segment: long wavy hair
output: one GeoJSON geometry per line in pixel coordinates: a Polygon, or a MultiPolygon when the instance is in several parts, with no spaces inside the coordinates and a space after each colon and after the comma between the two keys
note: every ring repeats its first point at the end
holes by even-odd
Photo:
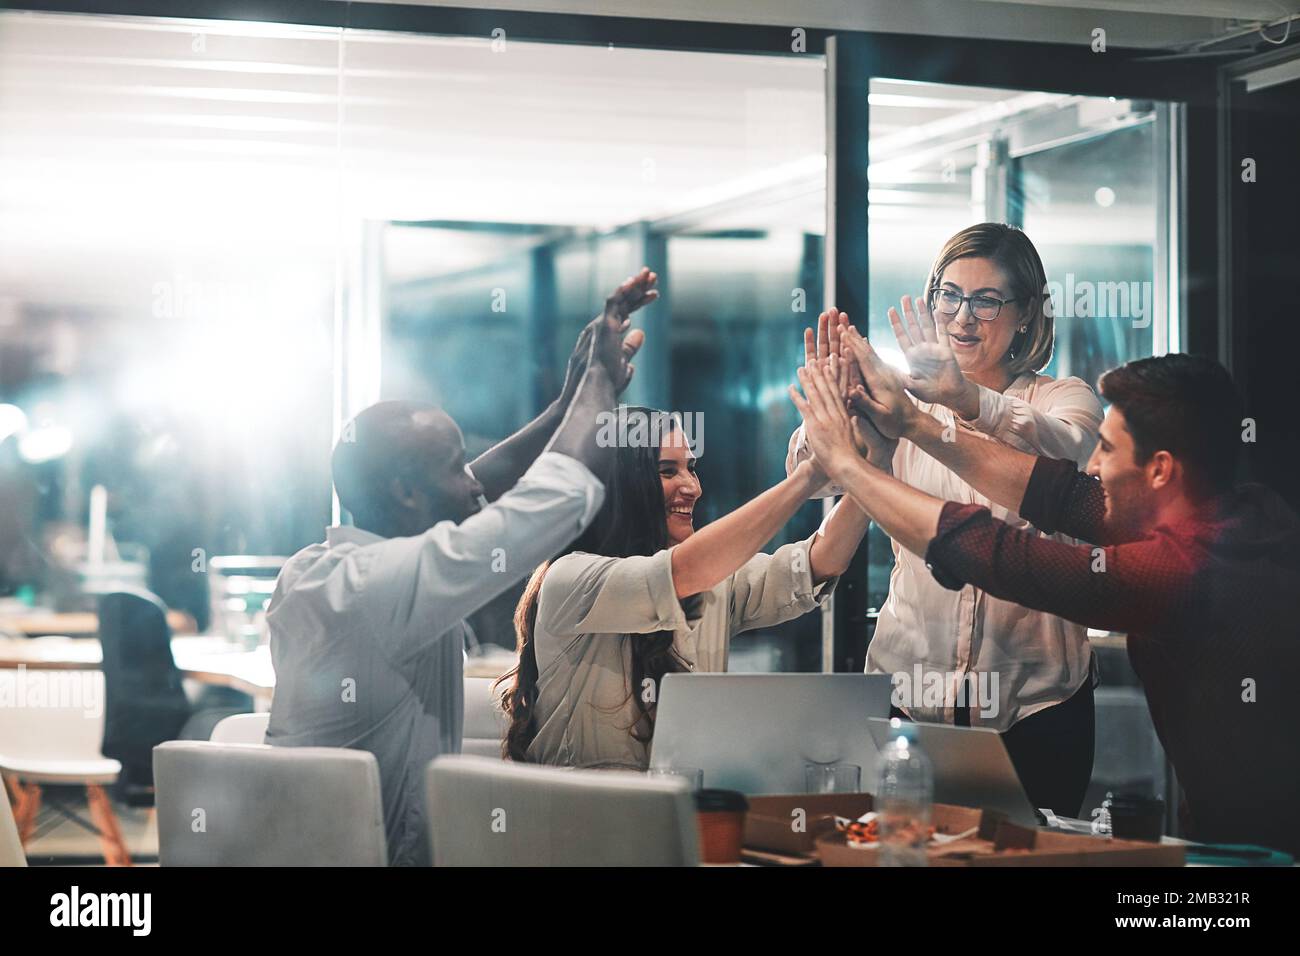
{"type": "MultiPolygon", "coordinates": [[[[659,448],[656,443],[642,442],[631,448],[623,441],[618,442],[604,503],[590,527],[562,554],[581,552],[613,557],[651,556],[669,547],[663,486],[658,472],[659,448]]],[[[493,684],[494,694],[508,681],[510,686],[501,694],[502,706],[510,721],[503,745],[504,758],[527,762],[527,751],[537,733],[536,712],[538,670],[534,639],[540,591],[551,562],[545,562],[533,571],[514,615],[519,663],[493,684]]],[[[631,643],[631,668],[628,695],[635,705],[638,717],[628,731],[639,741],[648,743],[653,732],[655,701],[646,702],[638,691],[648,677],[658,689],[665,674],[685,670],[685,663],[673,649],[673,631],[660,631],[638,636],[631,643]]],[[[625,408],[629,420],[640,414],[660,426],[649,435],[668,435],[677,425],[666,412],[633,406],[625,408]]]]}

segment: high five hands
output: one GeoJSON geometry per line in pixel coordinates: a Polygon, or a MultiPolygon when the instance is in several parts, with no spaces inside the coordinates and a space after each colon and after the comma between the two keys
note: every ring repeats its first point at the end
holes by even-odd
{"type": "Polygon", "coordinates": [[[834,480],[845,469],[862,458],[858,428],[853,423],[861,418],[850,414],[838,385],[842,362],[833,354],[826,360],[817,360],[798,369],[797,374],[803,395],[793,386],[789,386],[789,394],[803,420],[806,439],[817,467],[834,480]]]}
{"type": "Polygon", "coordinates": [[[844,354],[857,365],[865,385],[851,389],[848,398],[853,409],[868,418],[882,436],[893,441],[905,436],[913,426],[918,409],[905,390],[905,381],[898,371],[883,361],[870,344],[856,329],[850,328],[842,334],[844,354]]]}
{"type": "Polygon", "coordinates": [[[902,316],[892,307],[887,311],[891,326],[909,366],[909,374],[903,377],[904,386],[920,400],[946,406],[969,420],[979,416],[979,388],[964,376],[953,354],[944,321],[939,315],[931,312],[926,295],[921,295],[914,302],[908,295],[901,298],[902,316]]]}
{"type": "MultiPolygon", "coordinates": [[[[816,361],[826,362],[831,355],[842,356],[842,331],[847,328],[852,328],[848,315],[833,307],[819,315],[815,341],[813,329],[804,329],[805,367],[809,367],[816,361]]],[[[854,386],[861,386],[863,381],[854,362],[839,363],[836,385],[839,392],[846,397],[854,386]]]]}
{"type": "Polygon", "coordinates": [[[640,329],[628,331],[631,323],[630,314],[658,299],[657,274],[644,267],[637,274],[628,278],[606,299],[603,312],[584,327],[568,361],[562,394],[564,398],[571,398],[590,363],[596,361],[604,365],[617,395],[626,389],[636,369],[631,360],[643,344],[645,336],[640,329]]]}
{"type": "Polygon", "coordinates": [[[859,455],[878,467],[889,470],[898,441],[882,434],[868,416],[869,408],[853,402],[853,395],[866,395],[865,384],[858,362],[848,346],[850,334],[857,335],[846,313],[833,307],[819,315],[815,339],[813,329],[806,329],[804,334],[805,356],[805,371],[818,366],[828,375],[841,402],[848,406],[854,443],[859,455]]]}

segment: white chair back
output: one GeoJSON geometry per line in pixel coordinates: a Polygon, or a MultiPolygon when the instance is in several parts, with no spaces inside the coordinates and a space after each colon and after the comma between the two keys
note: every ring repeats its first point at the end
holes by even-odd
{"type": "Polygon", "coordinates": [[[26,780],[40,783],[109,784],[115,781],[121,769],[118,761],[103,757],[101,750],[104,726],[105,694],[103,673],[98,670],[19,669],[0,669],[0,701],[4,701],[0,723],[0,767],[26,780]]]}
{"type": "Polygon", "coordinates": [[[434,864],[442,866],[675,866],[698,864],[697,823],[690,787],[684,779],[649,777],[634,772],[558,769],[466,755],[446,755],[433,760],[427,774],[427,795],[434,864]]]}
{"type": "Polygon", "coordinates": [[[388,863],[378,765],[372,753],[349,749],[168,741],[153,748],[160,864],[164,866],[203,865],[228,866],[382,866],[388,863]]]}
{"type": "Polygon", "coordinates": [[[222,719],[214,726],[210,738],[210,742],[225,744],[264,744],[270,713],[258,713],[235,714],[222,719]]]}
{"type": "Polygon", "coordinates": [[[464,682],[464,716],[462,746],[462,753],[481,756],[501,758],[502,745],[508,723],[505,713],[501,709],[499,695],[492,693],[493,678],[465,677],[464,682]]]}

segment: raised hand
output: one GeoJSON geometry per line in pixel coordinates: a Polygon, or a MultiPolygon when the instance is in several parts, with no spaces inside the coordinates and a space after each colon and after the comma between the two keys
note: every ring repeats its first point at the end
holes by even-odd
{"type": "MultiPolygon", "coordinates": [[[[841,356],[842,329],[851,326],[848,314],[832,307],[819,315],[815,340],[813,329],[804,329],[805,367],[817,360],[826,361],[832,356],[841,356]]],[[[862,379],[854,362],[839,362],[836,383],[837,389],[846,402],[854,385],[862,385],[862,379]]]]}
{"type": "Polygon", "coordinates": [[[789,394],[803,420],[806,438],[813,455],[813,462],[819,470],[832,477],[850,462],[862,458],[855,441],[857,436],[849,414],[839,393],[836,382],[840,373],[838,357],[833,356],[824,362],[819,361],[796,370],[803,395],[791,385],[789,394]]]}
{"type": "Polygon", "coordinates": [[[897,371],[885,363],[857,330],[850,326],[842,335],[844,356],[857,364],[866,386],[856,386],[850,390],[849,401],[854,411],[867,415],[880,434],[886,439],[895,440],[905,435],[910,428],[916,408],[906,393],[903,379],[897,371]]]}
{"type": "MultiPolygon", "coordinates": [[[[606,300],[603,313],[592,321],[584,330],[584,335],[591,334],[591,361],[600,362],[608,372],[616,394],[621,393],[631,380],[635,370],[631,360],[644,342],[644,334],[640,329],[629,331],[631,314],[659,297],[654,287],[658,276],[644,266],[640,272],[624,281],[606,300]]],[[[574,370],[574,358],[570,358],[570,371],[574,370]]],[[[583,343],[580,335],[579,346],[583,343]]]]}
{"type": "Polygon", "coordinates": [[[929,309],[926,296],[922,295],[914,302],[908,295],[901,298],[902,316],[892,307],[887,311],[891,326],[909,366],[909,373],[903,380],[906,388],[920,400],[946,406],[967,417],[978,416],[978,387],[965,378],[953,354],[943,320],[929,309]],[[973,407],[974,415],[965,415],[973,407]]]}

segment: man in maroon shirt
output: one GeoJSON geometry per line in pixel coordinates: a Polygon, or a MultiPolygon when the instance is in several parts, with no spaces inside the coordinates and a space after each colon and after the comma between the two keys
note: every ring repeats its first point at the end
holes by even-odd
{"type": "Polygon", "coordinates": [[[1071,462],[1035,458],[920,411],[908,398],[898,377],[854,330],[845,335],[844,356],[860,365],[867,388],[856,387],[849,401],[886,438],[905,437],[958,473],[990,500],[1016,512],[1044,533],[1062,533],[1088,543],[1068,545],[994,519],[986,507],[937,500],[871,467],[854,447],[855,423],[826,368],[799,372],[806,398],[790,390],[804,419],[810,445],[827,473],[899,544],[924,557],[939,583],[954,589],[970,584],[998,597],[1095,627],[1127,631],[1130,661],[1144,686],[1156,730],[1184,788],[1184,822],[1191,837],[1206,841],[1255,843],[1300,852],[1300,752],[1292,694],[1300,683],[1300,521],[1277,494],[1260,485],[1232,486],[1245,427],[1239,393],[1225,370],[1213,360],[1174,354],[1133,362],[1104,374],[1098,386],[1110,405],[1085,474],[1071,462]]]}

